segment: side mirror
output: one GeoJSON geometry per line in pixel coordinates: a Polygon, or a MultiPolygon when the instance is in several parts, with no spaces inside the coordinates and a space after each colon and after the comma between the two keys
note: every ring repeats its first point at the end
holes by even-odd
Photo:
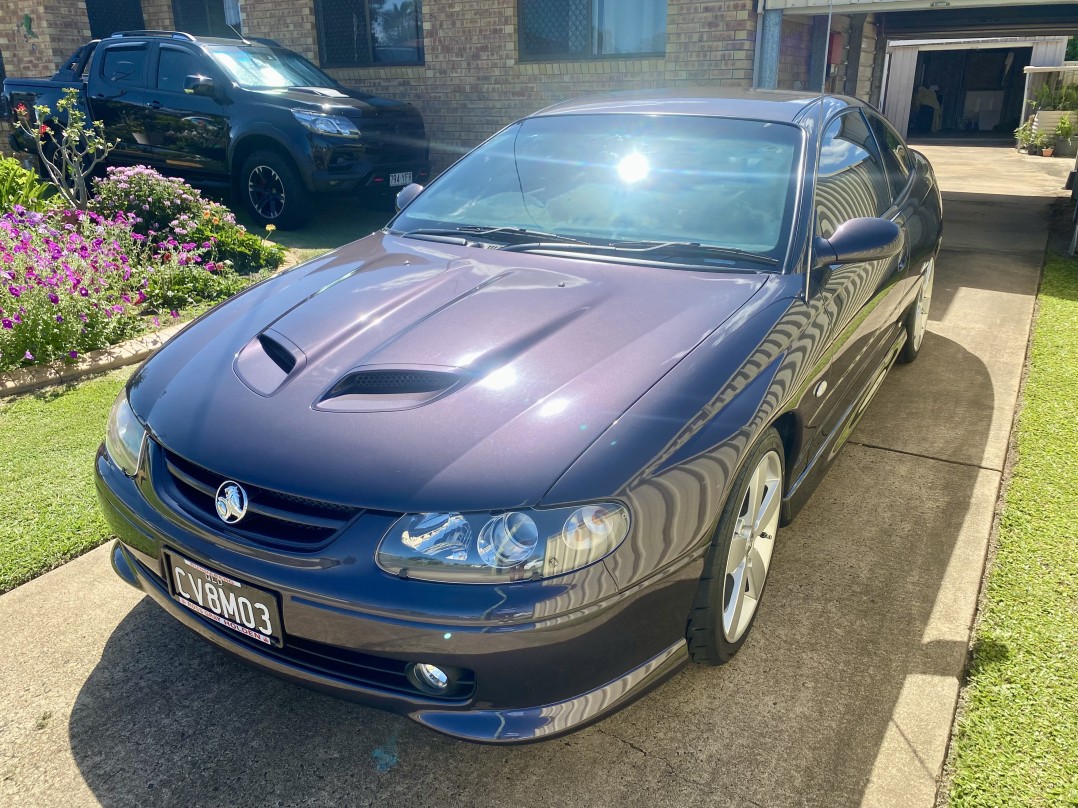
{"type": "Polygon", "coordinates": [[[397,211],[401,211],[405,208],[424,190],[424,186],[417,183],[411,183],[402,189],[396,196],[395,203],[397,211]]]}
{"type": "Polygon", "coordinates": [[[212,96],[214,93],[214,83],[212,78],[204,75],[187,75],[184,80],[184,92],[188,94],[207,96],[212,96]]]}
{"type": "Polygon", "coordinates": [[[830,239],[814,238],[814,265],[818,267],[826,265],[860,263],[891,258],[903,250],[905,239],[901,228],[892,221],[878,218],[857,218],[848,221],[839,226],[830,239]]]}

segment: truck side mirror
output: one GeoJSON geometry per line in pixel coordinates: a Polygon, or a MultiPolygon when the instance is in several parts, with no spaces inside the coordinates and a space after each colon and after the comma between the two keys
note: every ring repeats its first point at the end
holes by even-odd
{"type": "Polygon", "coordinates": [[[212,78],[204,75],[187,75],[184,80],[184,92],[188,94],[207,96],[212,96],[214,93],[214,83],[212,78]]]}

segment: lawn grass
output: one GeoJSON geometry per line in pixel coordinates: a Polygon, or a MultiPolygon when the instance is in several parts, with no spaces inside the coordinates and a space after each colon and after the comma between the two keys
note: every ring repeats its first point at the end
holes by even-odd
{"type": "MultiPolygon", "coordinates": [[[[340,198],[328,197],[316,197],[311,201],[312,209],[309,224],[298,230],[277,230],[269,237],[289,251],[289,263],[303,263],[340,246],[368,235],[384,226],[393,214],[388,210],[373,210],[355,197],[345,196],[340,198]]],[[[237,219],[252,232],[262,235],[265,231],[237,204],[237,219]]]]}
{"type": "Polygon", "coordinates": [[[950,802],[953,808],[1078,806],[1078,260],[1049,253],[1045,269],[1031,351],[1031,362],[1017,434],[1017,457],[1001,517],[998,550],[987,581],[983,616],[976,635],[964,709],[956,727],[950,802]]]}
{"type": "Polygon", "coordinates": [[[94,547],[108,538],[110,532],[99,512],[92,475],[94,453],[103,438],[107,416],[112,402],[133,369],[126,368],[71,386],[50,388],[28,395],[0,402],[0,593],[10,589],[94,547]]]}

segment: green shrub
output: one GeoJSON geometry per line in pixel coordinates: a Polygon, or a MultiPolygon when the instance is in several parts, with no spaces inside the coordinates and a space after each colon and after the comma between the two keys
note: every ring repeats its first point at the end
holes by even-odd
{"type": "Polygon", "coordinates": [[[109,167],[107,177],[97,180],[91,209],[107,218],[121,212],[132,213],[141,220],[134,225],[135,230],[148,238],[161,249],[171,250],[180,244],[191,244],[203,249],[207,266],[228,265],[241,275],[278,267],[284,262],[285,252],[283,248],[248,232],[225,206],[202,197],[200,192],[179,178],[168,178],[145,166],[109,167]]]}
{"type": "Polygon", "coordinates": [[[198,304],[222,300],[242,290],[246,284],[228,265],[210,270],[200,264],[188,263],[184,265],[170,265],[166,271],[159,271],[150,275],[145,291],[147,309],[165,313],[177,312],[198,304]]]}
{"type": "Polygon", "coordinates": [[[0,161],[0,212],[12,211],[18,206],[30,211],[41,211],[48,207],[48,194],[51,190],[50,183],[40,181],[36,173],[23,167],[17,160],[3,157],[0,161]]]}

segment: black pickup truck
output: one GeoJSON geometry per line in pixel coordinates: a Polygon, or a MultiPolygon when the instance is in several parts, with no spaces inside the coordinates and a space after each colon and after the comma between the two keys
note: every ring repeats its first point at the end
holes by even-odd
{"type": "MultiPolygon", "coordinates": [[[[51,79],[5,79],[4,98],[6,109],[43,104],[53,109],[66,88],[77,88],[89,118],[103,122],[108,139],[119,142],[107,159],[111,165],[145,164],[168,174],[182,175],[197,185],[228,184],[261,223],[291,229],[306,223],[311,193],[340,193],[364,196],[372,201],[387,200],[402,187],[429,176],[429,146],[421,115],[413,106],[347,89],[299,55],[268,40],[204,38],[176,32],[138,31],[119,33],[82,46],[51,79]]],[[[11,145],[18,151],[33,151],[33,143],[14,134],[11,145]]]]}

